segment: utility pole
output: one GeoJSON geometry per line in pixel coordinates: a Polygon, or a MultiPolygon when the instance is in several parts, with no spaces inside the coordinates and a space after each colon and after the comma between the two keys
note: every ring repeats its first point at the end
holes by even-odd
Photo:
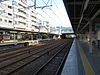
{"type": "Polygon", "coordinates": [[[36,9],[36,0],[34,0],[34,9],[36,9]]]}
{"type": "MultiPolygon", "coordinates": [[[[14,23],[15,23],[14,18],[15,17],[14,10],[15,1],[13,0],[12,0],[13,12],[13,27],[15,30],[14,23]]],[[[14,32],[14,42],[16,40],[16,36],[14,32]]]]}
{"type": "Polygon", "coordinates": [[[14,0],[12,1],[13,11],[13,29],[14,27],[14,0]]]}
{"type": "Polygon", "coordinates": [[[90,23],[89,26],[89,40],[90,38],[89,45],[89,53],[93,53],[93,51],[92,48],[93,50],[92,45],[92,39],[93,41],[92,36],[93,38],[92,33],[92,25],[91,24],[93,23],[90,23]]]}

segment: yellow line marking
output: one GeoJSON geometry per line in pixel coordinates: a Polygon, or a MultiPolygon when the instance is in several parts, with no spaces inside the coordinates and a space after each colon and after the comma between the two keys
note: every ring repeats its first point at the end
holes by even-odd
{"type": "Polygon", "coordinates": [[[77,44],[78,46],[79,50],[78,48],[81,58],[84,68],[85,72],[85,75],[95,75],[95,73],[88,60],[88,59],[85,54],[82,48],[80,47],[78,41],[77,44]]]}

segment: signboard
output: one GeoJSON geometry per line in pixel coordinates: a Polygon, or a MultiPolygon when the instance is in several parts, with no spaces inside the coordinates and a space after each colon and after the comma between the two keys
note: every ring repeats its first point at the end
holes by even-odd
{"type": "Polygon", "coordinates": [[[95,25],[95,29],[98,30],[100,30],[100,24],[96,24],[98,25],[95,25]]]}
{"type": "Polygon", "coordinates": [[[3,34],[3,39],[6,40],[10,40],[10,35],[5,34],[4,36],[3,34]]]}

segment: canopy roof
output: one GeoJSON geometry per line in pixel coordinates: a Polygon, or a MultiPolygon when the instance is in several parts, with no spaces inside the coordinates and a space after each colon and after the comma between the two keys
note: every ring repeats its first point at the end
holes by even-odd
{"type": "Polygon", "coordinates": [[[75,33],[84,33],[88,31],[89,29],[89,25],[93,25],[93,28],[94,30],[95,28],[94,29],[95,25],[99,23],[100,21],[100,0],[63,0],[64,4],[69,16],[73,29],[75,33]]]}

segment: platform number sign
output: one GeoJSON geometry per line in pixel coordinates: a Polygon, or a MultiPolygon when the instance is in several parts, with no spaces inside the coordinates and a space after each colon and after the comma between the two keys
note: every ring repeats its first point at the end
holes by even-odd
{"type": "Polygon", "coordinates": [[[95,27],[96,30],[100,30],[100,24],[97,24],[95,27]]]}

